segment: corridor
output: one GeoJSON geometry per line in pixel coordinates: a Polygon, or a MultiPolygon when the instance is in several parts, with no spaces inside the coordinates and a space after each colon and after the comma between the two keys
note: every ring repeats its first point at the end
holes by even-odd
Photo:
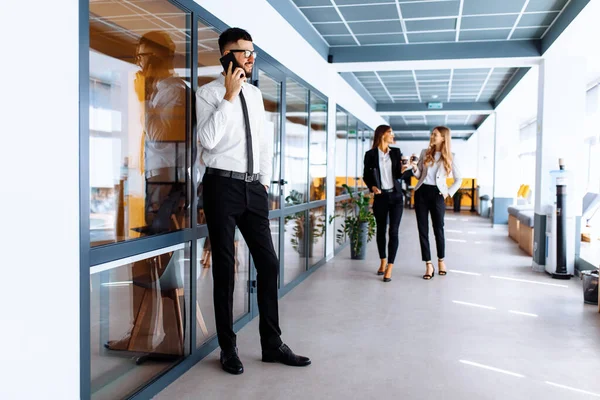
{"type": "Polygon", "coordinates": [[[238,345],[245,372],[242,376],[230,376],[219,368],[218,349],[158,395],[156,399],[435,399],[585,399],[600,397],[600,384],[596,378],[600,365],[600,350],[597,344],[600,333],[600,317],[595,306],[583,304],[580,279],[557,281],[531,271],[530,261],[507,236],[505,228],[491,229],[488,221],[467,213],[446,215],[447,257],[448,276],[423,281],[424,265],[420,260],[414,211],[406,211],[400,227],[400,250],[392,281],[384,284],[376,274],[378,259],[374,241],[369,243],[367,261],[350,261],[348,247],[281,300],[280,308],[283,339],[297,353],[311,357],[313,364],[307,368],[298,369],[261,362],[257,318],[238,334],[238,345]]]}

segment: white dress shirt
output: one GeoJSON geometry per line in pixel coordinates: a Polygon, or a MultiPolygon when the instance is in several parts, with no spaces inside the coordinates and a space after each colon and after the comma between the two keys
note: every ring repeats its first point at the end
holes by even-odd
{"type": "Polygon", "coordinates": [[[382,189],[386,190],[394,188],[392,173],[392,164],[390,156],[390,150],[384,153],[382,150],[378,149],[381,180],[382,189]]]}
{"type": "Polygon", "coordinates": [[[440,166],[441,162],[440,163],[441,152],[436,152],[434,156],[434,161],[433,165],[428,168],[427,175],[423,183],[427,185],[433,185],[433,186],[437,185],[436,178],[437,172],[440,166]]]}
{"type": "MultiPolygon", "coordinates": [[[[220,75],[218,79],[199,88],[196,94],[197,125],[200,159],[205,166],[218,169],[243,173],[247,173],[248,168],[245,125],[241,102],[238,95],[232,102],[223,99],[226,91],[224,84],[224,76],[220,75]]],[[[268,187],[271,183],[273,151],[272,135],[265,132],[265,112],[262,94],[258,88],[248,83],[243,83],[242,88],[247,104],[252,138],[253,162],[253,172],[259,174],[259,181],[268,187]]]]}

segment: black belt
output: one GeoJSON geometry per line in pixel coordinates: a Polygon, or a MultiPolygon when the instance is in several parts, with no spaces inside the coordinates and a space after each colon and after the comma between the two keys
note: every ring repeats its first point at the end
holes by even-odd
{"type": "Polygon", "coordinates": [[[215,175],[225,177],[234,178],[232,179],[242,180],[249,183],[259,180],[259,174],[250,174],[224,170],[208,167],[206,170],[206,174],[211,175],[215,175]]]}
{"type": "Polygon", "coordinates": [[[384,193],[392,193],[396,191],[393,187],[392,189],[381,189],[381,192],[384,193]]]}

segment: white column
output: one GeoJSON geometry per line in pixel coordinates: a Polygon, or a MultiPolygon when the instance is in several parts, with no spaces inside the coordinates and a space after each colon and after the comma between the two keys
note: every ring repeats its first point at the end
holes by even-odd
{"type": "Polygon", "coordinates": [[[2,79],[0,167],[2,172],[0,191],[0,209],[2,213],[2,231],[0,235],[2,286],[0,291],[2,360],[3,365],[0,399],[80,399],[80,350],[79,185],[79,2],[75,0],[56,0],[49,2],[0,2],[0,32],[3,39],[3,61],[0,65],[2,79]]]}
{"type": "Polygon", "coordinates": [[[335,245],[335,222],[329,222],[329,217],[335,215],[336,172],[336,158],[335,154],[336,142],[336,101],[335,96],[329,95],[328,100],[327,147],[327,187],[326,191],[327,195],[326,216],[327,220],[326,251],[326,259],[329,260],[334,257],[335,245]]]}
{"type": "Polygon", "coordinates": [[[538,118],[536,165],[535,204],[536,219],[535,224],[535,239],[534,270],[542,270],[545,263],[545,216],[548,206],[553,204],[555,189],[551,187],[550,171],[558,169],[558,159],[563,157],[566,169],[572,172],[573,181],[569,184],[573,190],[569,193],[574,205],[568,212],[581,216],[581,201],[585,191],[587,172],[587,165],[581,161],[585,158],[584,136],[586,105],[586,65],[584,57],[554,52],[543,60],[540,66],[539,75],[538,118]]]}
{"type": "Polygon", "coordinates": [[[519,181],[519,122],[509,110],[500,106],[495,114],[494,153],[494,180],[493,199],[494,209],[493,224],[508,224],[508,212],[507,208],[514,203],[519,187],[522,182],[519,181]]]}

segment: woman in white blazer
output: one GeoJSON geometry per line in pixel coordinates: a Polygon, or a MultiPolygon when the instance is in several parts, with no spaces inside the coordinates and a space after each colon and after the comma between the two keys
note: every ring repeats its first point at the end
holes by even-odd
{"type": "Polygon", "coordinates": [[[439,275],[446,275],[446,269],[444,261],[445,253],[444,221],[445,209],[445,199],[449,196],[453,196],[462,184],[462,178],[456,164],[455,156],[451,151],[451,136],[450,129],[442,125],[433,129],[430,138],[430,144],[428,148],[422,150],[419,160],[413,166],[413,174],[419,180],[415,187],[414,202],[421,247],[422,259],[426,264],[426,272],[422,279],[428,280],[434,278],[435,270],[431,258],[428,227],[429,227],[428,214],[431,214],[432,224],[436,242],[439,275]],[[454,177],[454,183],[448,188],[446,181],[448,177],[454,177]]]}

